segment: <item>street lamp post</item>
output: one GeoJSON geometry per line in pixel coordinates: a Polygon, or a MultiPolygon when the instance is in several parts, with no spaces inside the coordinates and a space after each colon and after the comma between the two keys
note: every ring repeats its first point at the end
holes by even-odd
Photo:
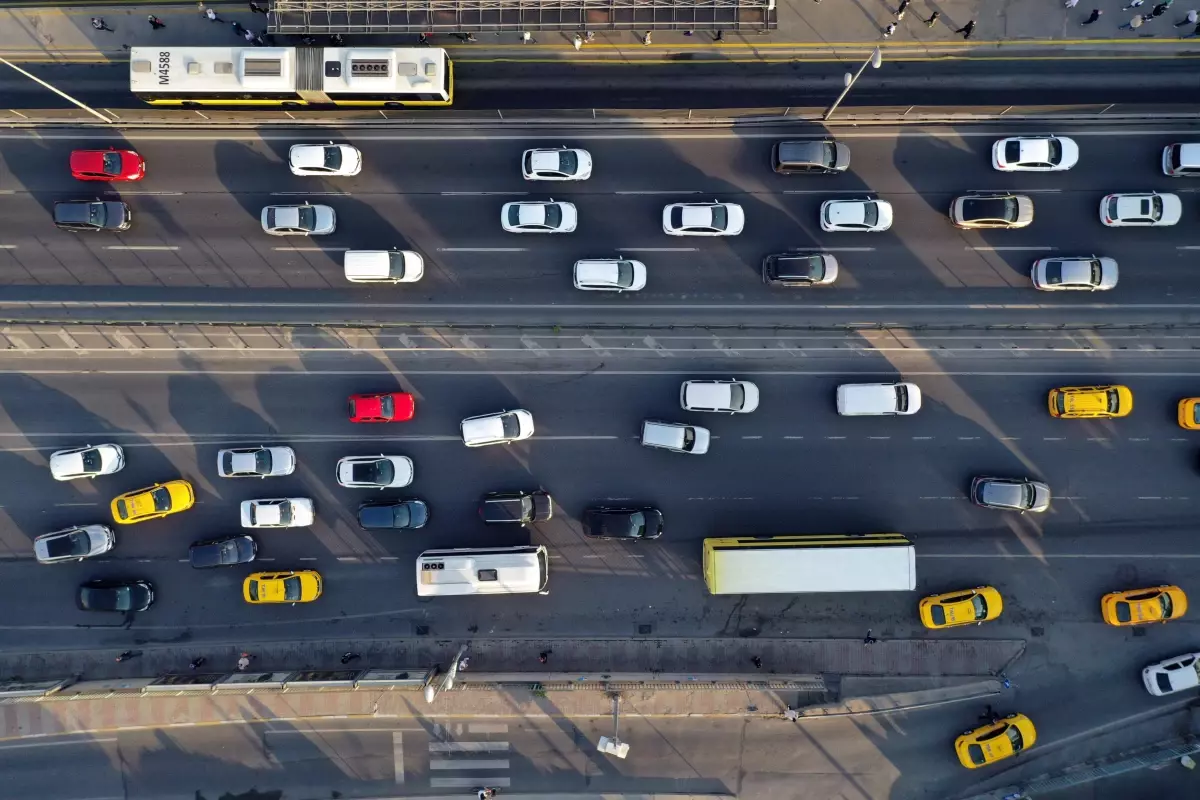
{"type": "Polygon", "coordinates": [[[621,695],[614,691],[610,695],[613,705],[613,720],[614,728],[612,737],[601,736],[597,746],[598,751],[623,759],[627,757],[630,747],[628,743],[621,742],[619,738],[619,707],[621,700],[621,695]]]}
{"type": "Polygon", "coordinates": [[[0,63],[5,65],[53,92],[105,122],[111,124],[114,120],[102,114],[48,83],[23,69],[0,57],[0,63]]]}
{"type": "Polygon", "coordinates": [[[425,699],[428,703],[432,703],[438,694],[451,689],[454,685],[460,663],[469,648],[469,644],[464,644],[459,649],[440,684],[435,686],[433,675],[424,688],[425,699]]]}
{"type": "Polygon", "coordinates": [[[869,65],[873,68],[878,69],[882,62],[881,51],[877,46],[871,55],[853,75],[847,72],[844,76],[845,87],[841,93],[829,109],[824,114],[823,119],[828,120],[833,114],[845,98],[855,83],[869,65]]]}

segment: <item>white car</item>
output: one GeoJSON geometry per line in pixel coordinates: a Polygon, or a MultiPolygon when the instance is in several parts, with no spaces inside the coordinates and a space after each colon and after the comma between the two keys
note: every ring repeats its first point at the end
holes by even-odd
{"type": "Polygon", "coordinates": [[[506,444],[531,437],[534,432],[534,421],[531,413],[523,409],[516,409],[508,411],[497,412],[464,419],[460,425],[463,440],[467,447],[476,447],[497,444],[506,444]]]}
{"type": "Polygon", "coordinates": [[[575,231],[577,224],[577,210],[571,202],[547,201],[510,202],[503,205],[501,212],[502,227],[505,231],[515,233],[567,233],[575,231]]]}
{"type": "Polygon", "coordinates": [[[891,227],[893,219],[893,210],[890,202],[871,198],[830,200],[823,202],[820,209],[820,227],[827,232],[851,231],[878,232],[887,230],[891,227]]]}
{"type": "Polygon", "coordinates": [[[523,179],[538,181],[577,181],[589,179],[592,172],[592,159],[589,153],[583,149],[562,148],[532,149],[524,151],[521,162],[523,179]]]}
{"type": "Polygon", "coordinates": [[[1146,667],[1141,674],[1145,687],[1151,695],[1162,696],[1200,686],[1200,653],[1193,652],[1181,655],[1146,667]]]}
{"type": "Polygon", "coordinates": [[[743,208],[739,204],[714,202],[708,203],[677,203],[664,206],[662,220],[664,232],[670,235],[681,236],[737,236],[743,231],[745,218],[743,208]]]}
{"type": "Polygon", "coordinates": [[[262,227],[268,234],[281,236],[290,235],[325,235],[333,233],[336,227],[336,214],[330,206],[305,203],[301,205],[281,205],[264,207],[261,214],[262,227]]]}
{"type": "Polygon", "coordinates": [[[1114,288],[1118,281],[1118,268],[1115,259],[1103,257],[1089,256],[1087,257],[1063,257],[1040,259],[1034,262],[1031,271],[1031,277],[1034,287],[1043,291],[1087,291],[1108,290],[1114,288]]]}
{"type": "Polygon", "coordinates": [[[574,266],[574,285],[576,289],[592,291],[611,291],[616,292],[639,291],[646,286],[646,267],[642,262],[623,258],[616,259],[586,259],[577,261],[574,266]]]}
{"type": "Polygon", "coordinates": [[[1071,169],[1078,162],[1079,150],[1075,141],[1067,137],[1053,136],[1033,136],[1031,137],[1012,137],[999,140],[994,143],[992,150],[992,165],[997,171],[1059,171],[1071,169]]]}
{"type": "Polygon", "coordinates": [[[1100,219],[1103,224],[1110,227],[1139,226],[1169,226],[1177,224],[1181,220],[1182,206],[1179,196],[1172,193],[1142,193],[1110,194],[1102,199],[1099,209],[1100,219]]]}
{"type": "Polygon", "coordinates": [[[115,444],[102,444],[95,446],[89,445],[84,447],[53,452],[49,460],[50,469],[54,480],[65,481],[81,478],[93,478],[118,472],[125,466],[123,448],[115,444]]]}
{"type": "Polygon", "coordinates": [[[405,456],[381,455],[374,456],[342,457],[337,464],[337,481],[340,486],[351,488],[399,488],[411,484],[414,476],[413,461],[405,456]]]}
{"type": "Polygon", "coordinates": [[[922,403],[922,392],[916,384],[909,382],[898,383],[856,384],[842,384],[836,388],[836,403],[837,413],[842,416],[869,416],[912,415],[920,410],[922,403]]]}
{"type": "Polygon", "coordinates": [[[314,503],[310,498],[274,498],[243,501],[240,505],[240,514],[241,526],[245,528],[277,528],[306,527],[312,525],[315,518],[314,503]]]}
{"type": "Polygon", "coordinates": [[[759,390],[755,384],[747,381],[729,380],[698,380],[683,382],[679,399],[684,410],[730,413],[750,413],[759,406],[759,390]]]}
{"type": "Polygon", "coordinates": [[[296,469],[296,459],[294,451],[289,447],[283,446],[223,449],[218,452],[217,459],[218,476],[231,478],[244,477],[256,477],[260,478],[291,475],[296,469]]]}
{"type": "Polygon", "coordinates": [[[360,151],[353,146],[330,143],[326,144],[305,144],[293,145],[289,150],[289,165],[292,173],[298,175],[353,176],[360,173],[362,166],[362,156],[360,151]]]}
{"type": "Polygon", "coordinates": [[[67,561],[78,561],[108,552],[115,546],[115,535],[111,529],[104,525],[94,524],[64,529],[36,537],[34,541],[34,550],[36,561],[43,564],[67,561]]]}

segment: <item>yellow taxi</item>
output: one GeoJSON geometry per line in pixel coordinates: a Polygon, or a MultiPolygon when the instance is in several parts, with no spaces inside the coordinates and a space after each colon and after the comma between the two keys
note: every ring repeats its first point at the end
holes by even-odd
{"type": "Polygon", "coordinates": [[[968,769],[978,768],[1016,755],[1032,746],[1036,741],[1036,730],[1031,720],[1023,714],[1013,714],[986,724],[974,730],[965,732],[955,740],[955,750],[961,764],[968,769]]]}
{"type": "Polygon", "coordinates": [[[1178,406],[1178,423],[1182,428],[1190,430],[1200,430],[1200,397],[1180,399],[1178,406]]]}
{"type": "Polygon", "coordinates": [[[316,570],[301,570],[297,571],[267,572],[253,573],[244,580],[243,591],[245,602],[252,604],[313,602],[321,596],[323,587],[321,576],[316,570]]]}
{"type": "Polygon", "coordinates": [[[195,499],[193,488],[188,481],[179,479],[122,494],[113,499],[111,503],[111,512],[115,521],[120,524],[130,524],[162,517],[189,509],[194,505],[195,499]]]}
{"type": "Polygon", "coordinates": [[[1103,596],[1101,602],[1101,610],[1104,623],[1115,626],[1129,626],[1164,622],[1181,617],[1187,612],[1187,599],[1185,593],[1179,587],[1171,585],[1163,585],[1155,587],[1110,593],[1103,596]]]}
{"type": "Polygon", "coordinates": [[[939,629],[980,623],[995,619],[1001,614],[1003,603],[1001,596],[995,588],[989,585],[972,589],[955,591],[926,597],[919,602],[919,614],[923,625],[930,629],[939,629]]]}
{"type": "Polygon", "coordinates": [[[1049,411],[1052,417],[1074,419],[1101,418],[1114,418],[1127,416],[1133,409],[1133,397],[1131,392],[1126,386],[1114,385],[1113,386],[1063,387],[1050,390],[1048,398],[1049,411]]]}

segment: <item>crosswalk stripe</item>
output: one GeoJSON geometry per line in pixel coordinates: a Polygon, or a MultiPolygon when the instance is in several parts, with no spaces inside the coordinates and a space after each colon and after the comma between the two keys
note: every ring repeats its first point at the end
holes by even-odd
{"type": "Polygon", "coordinates": [[[481,752],[509,751],[509,742],[433,742],[429,743],[429,753],[481,752]]]}
{"type": "Polygon", "coordinates": [[[508,788],[512,784],[508,777],[466,777],[464,778],[431,778],[430,783],[431,788],[473,788],[483,785],[496,788],[508,788]]]}
{"type": "Polygon", "coordinates": [[[396,785],[402,785],[405,780],[404,762],[403,753],[403,734],[399,730],[393,733],[393,757],[395,780],[396,785]]]}
{"type": "Polygon", "coordinates": [[[475,770],[488,769],[495,770],[508,769],[510,761],[506,760],[443,760],[431,759],[429,767],[432,770],[475,770]]]}
{"type": "Polygon", "coordinates": [[[509,725],[501,723],[470,723],[467,730],[471,733],[506,733],[509,725]]]}

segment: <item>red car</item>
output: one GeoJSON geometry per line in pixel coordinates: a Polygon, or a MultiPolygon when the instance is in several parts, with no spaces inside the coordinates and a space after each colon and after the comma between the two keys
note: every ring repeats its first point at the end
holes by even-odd
{"type": "Polygon", "coordinates": [[[360,423],[392,422],[409,421],[414,417],[415,403],[412,394],[401,392],[389,393],[352,395],[349,399],[349,417],[351,422],[360,423]]]}
{"type": "Polygon", "coordinates": [[[74,178],[85,181],[139,181],[145,176],[145,162],[135,151],[110,149],[104,150],[77,150],[72,152],[70,158],[70,169],[74,178]]]}

